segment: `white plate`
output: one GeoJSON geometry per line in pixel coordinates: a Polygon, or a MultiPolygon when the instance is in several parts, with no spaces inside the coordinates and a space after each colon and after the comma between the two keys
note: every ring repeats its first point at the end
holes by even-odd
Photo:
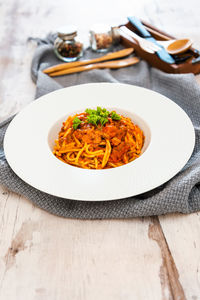
{"type": "Polygon", "coordinates": [[[194,129],[189,118],[183,110],[171,100],[153,91],[131,85],[110,83],[91,83],[58,90],[44,96],[30,104],[13,119],[7,130],[4,141],[4,148],[7,161],[16,174],[26,182],[37,189],[53,195],[69,199],[95,201],[119,199],[136,195],[157,187],[167,181],[180,171],[191,155],[194,147],[195,141],[194,129]],[[119,113],[130,117],[144,132],[146,138],[143,153],[140,157],[131,163],[117,168],[102,170],[91,170],[74,167],[59,161],[52,153],[53,145],[64,120],[70,115],[83,111],[87,108],[95,108],[99,106],[109,109],[114,109],[119,113]]]}

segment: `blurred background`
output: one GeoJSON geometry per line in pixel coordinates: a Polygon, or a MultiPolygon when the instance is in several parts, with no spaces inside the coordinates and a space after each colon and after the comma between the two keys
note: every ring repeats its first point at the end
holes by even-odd
{"type": "Polygon", "coordinates": [[[0,3],[0,79],[1,83],[0,94],[0,120],[4,119],[10,114],[19,110],[23,104],[31,102],[30,95],[34,95],[35,86],[32,82],[30,76],[30,66],[36,44],[32,42],[27,42],[28,37],[44,37],[50,32],[54,32],[63,25],[74,24],[78,27],[78,32],[85,44],[89,42],[89,30],[92,25],[96,23],[102,23],[109,24],[113,26],[127,23],[127,16],[134,15],[178,38],[188,37],[193,39],[195,47],[200,48],[200,23],[199,12],[200,4],[199,0],[192,0],[188,1],[184,0],[125,0],[121,1],[107,0],[96,1],[88,0],[80,1],[56,0],[9,0],[5,1],[1,0],[0,3]],[[22,96],[16,98],[16,94],[22,96]],[[7,104],[5,109],[5,100],[7,104]]]}

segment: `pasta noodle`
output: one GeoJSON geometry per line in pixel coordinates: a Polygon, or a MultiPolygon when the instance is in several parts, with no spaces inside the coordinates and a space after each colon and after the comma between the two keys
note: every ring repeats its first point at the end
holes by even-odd
{"type": "Polygon", "coordinates": [[[131,162],[141,155],[141,151],[144,144],[144,135],[141,129],[128,118],[121,115],[117,115],[114,111],[110,113],[103,109],[107,112],[106,117],[100,112],[96,118],[97,122],[90,118],[88,118],[89,114],[87,111],[70,117],[64,122],[59,134],[58,138],[55,142],[53,153],[59,160],[66,163],[77,167],[89,169],[104,169],[118,167],[131,162]]]}

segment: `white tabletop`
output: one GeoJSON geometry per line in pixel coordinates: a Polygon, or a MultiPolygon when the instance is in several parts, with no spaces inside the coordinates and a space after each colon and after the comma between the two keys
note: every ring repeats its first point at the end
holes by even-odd
{"type": "MultiPolygon", "coordinates": [[[[129,299],[161,300],[166,299],[187,299],[196,300],[200,299],[200,213],[188,215],[176,214],[159,217],[129,219],[131,220],[109,220],[87,221],[65,219],[54,216],[36,207],[27,199],[13,193],[0,186],[0,299],[5,300],[45,300],[78,299],[76,300],[129,299]]],[[[9,0],[1,3],[0,10],[0,114],[0,121],[19,110],[34,99],[35,87],[30,77],[30,65],[35,47],[32,43],[26,41],[29,36],[43,37],[51,30],[53,31],[63,25],[72,23],[78,26],[83,39],[87,40],[89,28],[95,23],[103,22],[118,25],[126,22],[126,16],[134,14],[165,31],[177,37],[189,37],[193,39],[196,47],[200,48],[200,35],[199,0],[183,1],[150,0],[98,1],[68,1],[64,0],[56,1],[41,1],[9,0]]],[[[200,84],[200,76],[195,77],[200,84]]]]}

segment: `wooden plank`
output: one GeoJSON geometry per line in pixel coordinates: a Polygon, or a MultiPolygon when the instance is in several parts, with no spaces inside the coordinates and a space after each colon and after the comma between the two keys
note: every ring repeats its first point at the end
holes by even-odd
{"type": "Polygon", "coordinates": [[[172,298],[174,299],[178,299],[182,300],[186,299],[184,291],[182,286],[179,280],[179,273],[176,267],[176,265],[172,256],[170,250],[159,221],[157,217],[153,217],[155,218],[152,218],[152,224],[150,224],[149,229],[149,237],[155,241],[156,241],[161,251],[162,257],[162,262],[163,262],[160,268],[160,274],[163,296],[163,298],[167,298],[165,293],[170,290],[172,298]]]}
{"type": "Polygon", "coordinates": [[[196,300],[200,299],[200,234],[200,213],[195,213],[190,215],[184,215],[176,214],[168,216],[163,216],[159,218],[162,228],[163,232],[168,243],[170,247],[170,251],[176,263],[176,266],[179,272],[179,278],[180,282],[184,288],[186,299],[196,300]]]}
{"type": "MultiPolygon", "coordinates": [[[[0,225],[1,236],[0,253],[0,298],[8,300],[13,299],[48,299],[52,300],[59,299],[155,299],[162,299],[163,292],[159,273],[162,262],[161,253],[155,242],[148,238],[150,219],[139,219],[119,221],[115,220],[93,221],[68,220],[56,217],[31,206],[28,201],[15,195],[3,191],[1,198],[3,209],[1,209],[0,219],[5,221],[0,225]]],[[[165,290],[168,296],[166,299],[170,299],[170,291],[165,290]]]]}
{"type": "Polygon", "coordinates": [[[115,299],[133,298],[140,299],[185,299],[176,268],[163,235],[157,217],[151,219],[145,218],[120,221],[113,220],[109,221],[86,221],[68,220],[53,216],[30,205],[27,200],[2,189],[0,217],[3,221],[0,225],[1,238],[0,249],[0,298],[13,299],[17,293],[19,300],[29,293],[28,299],[60,299],[64,297],[76,299],[100,299],[104,298],[115,299]],[[12,289],[8,288],[12,281],[12,289]]]}

